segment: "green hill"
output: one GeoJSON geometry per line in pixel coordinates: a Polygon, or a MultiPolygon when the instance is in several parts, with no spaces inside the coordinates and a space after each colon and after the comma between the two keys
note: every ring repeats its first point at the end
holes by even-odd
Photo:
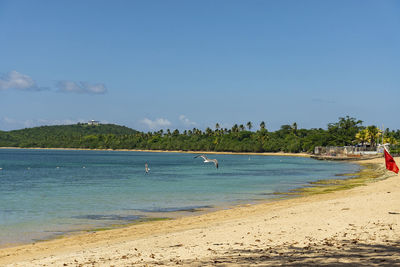
{"type": "MultiPolygon", "coordinates": [[[[235,124],[231,129],[216,127],[215,131],[208,127],[205,131],[195,128],[181,132],[177,130],[171,131],[170,129],[144,133],[122,126],[110,124],[94,125],[83,124],[52,126],[45,126],[5,132],[0,130],[0,147],[31,147],[54,148],[78,148],[101,149],[132,149],[200,151],[262,152],[312,152],[316,146],[339,146],[356,145],[360,143],[358,133],[367,129],[379,133],[379,129],[375,126],[364,127],[361,120],[347,116],[339,119],[338,123],[328,123],[328,129],[302,129],[297,127],[297,122],[290,125],[282,125],[280,129],[274,132],[270,132],[266,129],[264,121],[260,123],[260,130],[251,131],[252,123],[247,123],[248,130],[242,125],[235,124]]],[[[385,133],[385,140],[391,140],[393,151],[400,151],[400,146],[393,146],[400,143],[400,130],[395,131],[387,129],[385,133]]],[[[372,135],[362,142],[377,143],[380,134],[372,135]]]]}
{"type": "Polygon", "coordinates": [[[117,137],[123,135],[134,135],[139,132],[128,127],[111,124],[89,125],[79,123],[81,124],[67,125],[45,126],[9,131],[0,131],[0,147],[55,147],[76,148],[87,147],[87,141],[90,139],[92,143],[96,139],[105,139],[102,137],[109,137],[107,138],[117,137]]]}

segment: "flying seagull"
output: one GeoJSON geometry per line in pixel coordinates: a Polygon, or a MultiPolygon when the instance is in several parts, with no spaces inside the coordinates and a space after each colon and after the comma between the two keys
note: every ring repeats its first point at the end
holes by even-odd
{"type": "Polygon", "coordinates": [[[204,159],[204,163],[214,162],[212,163],[214,163],[216,168],[218,168],[218,163],[217,159],[210,159],[208,158],[204,155],[198,155],[193,158],[197,158],[200,157],[204,159]]]}

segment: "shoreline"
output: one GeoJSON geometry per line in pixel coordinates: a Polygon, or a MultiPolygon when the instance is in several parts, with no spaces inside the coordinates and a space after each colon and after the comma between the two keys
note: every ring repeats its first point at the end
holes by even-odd
{"type": "MultiPolygon", "coordinates": [[[[145,215],[141,214],[145,217],[136,221],[126,222],[119,224],[114,224],[78,229],[70,231],[67,230],[58,234],[46,236],[42,239],[36,239],[35,241],[27,242],[15,242],[0,244],[0,250],[10,248],[22,246],[31,244],[51,241],[57,239],[80,235],[90,232],[94,232],[118,229],[129,227],[137,224],[148,223],[154,220],[173,220],[185,217],[195,216],[199,216],[204,214],[211,213],[234,208],[273,202],[280,201],[291,198],[301,197],[302,195],[301,189],[313,187],[313,183],[306,183],[308,184],[298,188],[283,192],[276,192],[270,193],[270,196],[262,199],[251,199],[227,203],[221,203],[205,208],[200,208],[194,212],[182,210],[183,211],[163,212],[153,213],[145,215]]],[[[8,147],[0,147],[0,149],[34,150],[87,151],[118,151],[141,152],[172,153],[179,153],[198,154],[202,153],[213,154],[236,155],[274,156],[299,157],[310,158],[310,155],[302,153],[260,153],[222,152],[177,151],[149,150],[132,150],[122,149],[118,150],[98,149],[84,149],[62,148],[30,148],[8,147]]],[[[351,175],[355,175],[357,173],[350,173],[351,175]]]]}
{"type": "MultiPolygon", "coordinates": [[[[248,218],[254,215],[261,216],[265,216],[264,220],[269,220],[272,212],[294,209],[300,205],[314,205],[322,201],[330,200],[346,196],[352,190],[360,191],[361,185],[351,189],[331,192],[327,194],[305,194],[305,196],[286,199],[278,201],[274,200],[266,203],[236,206],[225,210],[220,210],[199,215],[195,214],[188,216],[166,221],[150,222],[104,231],[69,236],[58,239],[2,249],[0,249],[0,264],[14,263],[35,258],[39,258],[38,263],[48,261],[50,254],[59,255],[59,261],[66,261],[66,259],[60,256],[70,252],[71,257],[81,259],[82,250],[95,249],[100,249],[101,252],[96,253],[98,260],[108,253],[102,250],[109,245],[119,247],[126,242],[133,242],[140,248],[140,240],[156,242],[158,235],[168,236],[168,239],[183,232],[192,231],[210,231],[218,225],[232,224],[232,221],[246,221],[240,223],[232,228],[235,232],[243,227],[238,225],[254,224],[254,222],[248,218]],[[25,251],[22,256],[18,251],[25,251]]],[[[376,159],[369,162],[363,161],[357,163],[361,165],[368,164],[381,164],[383,159],[376,159]]],[[[144,261],[150,264],[154,263],[155,258],[146,256],[144,261]]],[[[381,183],[394,178],[389,175],[389,179],[380,180],[373,183],[381,183]]],[[[158,249],[150,247],[142,248],[153,251],[158,249]]],[[[180,244],[172,249],[173,250],[180,250],[180,244]]],[[[366,187],[371,189],[372,183],[368,183],[366,187]]],[[[208,258],[210,253],[208,249],[205,254],[208,258]]],[[[239,243],[244,240],[239,239],[234,243],[239,243]]],[[[204,251],[196,257],[204,256],[204,251]]],[[[191,263],[196,262],[196,259],[191,259],[191,263]]],[[[114,261],[107,263],[111,265],[114,261]]],[[[137,263],[144,263],[141,260],[137,263]]],[[[289,225],[293,225],[293,222],[289,223],[289,225]]],[[[399,161],[399,157],[395,160],[399,161]]]]}
{"type": "Polygon", "coordinates": [[[44,150],[60,150],[83,151],[118,151],[139,152],[143,152],[166,153],[176,153],[199,154],[210,154],[233,155],[249,155],[272,156],[285,156],[300,157],[304,157],[308,158],[311,157],[311,154],[305,153],[296,153],[274,152],[259,152],[261,153],[255,152],[227,152],[205,151],[194,151],[172,150],[171,151],[165,150],[152,150],[130,149],[97,149],[75,148],[41,148],[31,147],[27,148],[15,147],[0,147],[0,149],[21,149],[44,150]]]}

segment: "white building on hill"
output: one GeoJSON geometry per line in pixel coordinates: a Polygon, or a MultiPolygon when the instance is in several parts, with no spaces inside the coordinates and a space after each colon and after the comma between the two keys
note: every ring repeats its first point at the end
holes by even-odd
{"type": "Polygon", "coordinates": [[[100,125],[100,121],[90,120],[89,122],[88,120],[88,125],[96,126],[100,125]]]}

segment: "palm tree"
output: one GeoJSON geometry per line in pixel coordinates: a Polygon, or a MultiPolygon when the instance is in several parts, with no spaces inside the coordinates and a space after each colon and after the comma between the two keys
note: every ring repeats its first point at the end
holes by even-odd
{"type": "Polygon", "coordinates": [[[367,129],[368,134],[371,146],[371,147],[375,147],[378,140],[381,134],[381,130],[374,125],[370,126],[368,126],[367,129]]]}
{"type": "Polygon", "coordinates": [[[266,125],[264,121],[263,120],[260,124],[260,129],[263,130],[265,129],[266,125]]]}
{"type": "Polygon", "coordinates": [[[392,145],[396,145],[398,143],[396,139],[392,136],[387,136],[389,137],[384,137],[383,140],[384,143],[388,143],[392,145]]]}
{"type": "Polygon", "coordinates": [[[178,136],[179,134],[179,130],[177,129],[175,129],[172,134],[174,136],[178,136]]]}
{"type": "Polygon", "coordinates": [[[234,124],[231,130],[233,131],[231,132],[237,132],[238,130],[238,125],[236,124],[234,124]]]}
{"type": "Polygon", "coordinates": [[[197,129],[198,128],[193,128],[192,132],[194,133],[192,134],[199,136],[197,135],[201,135],[201,130],[197,129]]]}
{"type": "Polygon", "coordinates": [[[249,131],[251,130],[252,126],[252,124],[250,120],[249,122],[247,122],[246,126],[248,127],[249,131]]]}
{"type": "Polygon", "coordinates": [[[368,133],[366,129],[362,130],[356,134],[356,141],[361,143],[362,146],[364,146],[365,142],[367,142],[369,140],[368,133]]]}

